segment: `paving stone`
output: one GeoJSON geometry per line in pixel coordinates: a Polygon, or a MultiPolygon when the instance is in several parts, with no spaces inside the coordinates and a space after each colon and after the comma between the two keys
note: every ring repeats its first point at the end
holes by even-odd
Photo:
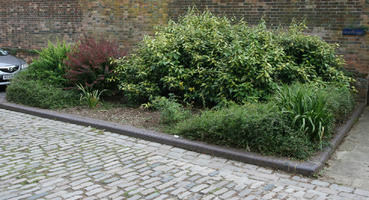
{"type": "Polygon", "coordinates": [[[72,196],[72,197],[65,199],[68,200],[78,200],[83,198],[83,196],[79,195],[75,195],[77,196],[72,196]]]}
{"type": "Polygon", "coordinates": [[[362,196],[369,197],[369,191],[364,190],[360,189],[355,189],[354,193],[357,194],[361,195],[362,196]]]}
{"type": "Polygon", "coordinates": [[[86,182],[79,185],[77,185],[71,188],[74,190],[78,190],[84,188],[86,188],[95,184],[92,182],[86,182]]]}
{"type": "Polygon", "coordinates": [[[154,192],[156,193],[153,193],[145,197],[147,198],[144,199],[153,199],[159,196],[161,194],[154,192]]]}
{"type": "Polygon", "coordinates": [[[251,196],[247,196],[244,200],[253,200],[257,199],[257,197],[253,195],[249,195],[251,196]]]}
{"type": "Polygon", "coordinates": [[[332,189],[343,192],[349,193],[353,191],[355,189],[351,188],[348,187],[335,184],[333,184],[329,187],[332,189]]]}
{"type": "Polygon", "coordinates": [[[96,188],[92,190],[85,193],[88,197],[89,196],[97,194],[102,192],[106,190],[100,187],[98,188],[96,188]]]}
{"type": "Polygon", "coordinates": [[[143,198],[139,195],[135,195],[131,197],[126,200],[137,200],[143,198]]]}
{"type": "Polygon", "coordinates": [[[228,191],[228,189],[226,188],[222,188],[214,192],[215,195],[220,195],[228,191]]]}
{"type": "Polygon", "coordinates": [[[46,192],[44,193],[42,193],[36,194],[26,199],[31,200],[35,200],[40,199],[40,198],[45,196],[49,194],[46,192]]]}
{"type": "Polygon", "coordinates": [[[206,184],[200,184],[202,185],[198,185],[190,189],[192,190],[189,190],[196,193],[208,187],[210,186],[206,184]]]}
{"type": "Polygon", "coordinates": [[[330,183],[318,180],[313,180],[311,183],[315,185],[317,185],[325,187],[330,185],[330,183]]]}
{"type": "Polygon", "coordinates": [[[145,197],[146,196],[150,194],[156,192],[154,191],[157,191],[152,188],[148,189],[146,189],[142,191],[141,190],[141,195],[142,193],[145,197]]]}
{"type": "Polygon", "coordinates": [[[234,191],[229,191],[227,192],[222,195],[221,194],[221,198],[227,199],[234,195],[236,192],[234,191]]]}
{"type": "Polygon", "coordinates": [[[179,188],[171,192],[171,194],[176,195],[177,195],[183,192],[187,191],[187,189],[183,188],[179,188]]]}
{"type": "Polygon", "coordinates": [[[270,184],[266,185],[263,189],[266,191],[270,191],[274,189],[275,187],[275,185],[273,184],[270,184]]]}

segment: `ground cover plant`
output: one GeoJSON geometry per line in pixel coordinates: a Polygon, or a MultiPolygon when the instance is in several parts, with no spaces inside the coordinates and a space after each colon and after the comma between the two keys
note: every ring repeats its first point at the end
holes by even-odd
{"type": "MultiPolygon", "coordinates": [[[[124,56],[113,43],[86,38],[77,43],[73,48],[59,44],[63,57],[52,54],[58,62],[47,65],[52,69],[39,67],[36,62],[32,64],[29,71],[19,74],[7,91],[9,100],[36,106],[42,105],[39,100],[31,104],[29,100],[23,101],[29,95],[39,99],[46,98],[49,103],[43,107],[52,107],[50,102],[67,99],[74,101],[58,103],[62,105],[76,105],[81,100],[91,108],[96,108],[99,104],[101,97],[108,96],[125,105],[135,105],[141,112],[144,108],[156,111],[154,119],[160,111],[160,120],[154,121],[163,131],[183,137],[264,154],[302,160],[308,158],[327,144],[333,133],[337,123],[341,123],[354,107],[353,89],[352,85],[354,80],[342,71],[344,62],[342,58],[335,53],[335,47],[314,36],[309,36],[303,33],[304,24],[293,23],[287,30],[268,30],[265,21],[253,27],[244,22],[216,16],[207,11],[202,13],[195,10],[191,10],[176,22],[170,20],[168,25],[157,29],[155,35],[144,37],[132,54],[124,56]],[[28,95],[26,86],[38,83],[41,90],[59,94],[44,97],[35,96],[41,92],[37,92],[28,95]],[[24,79],[25,85],[15,84],[24,79]],[[46,83],[51,84],[53,88],[46,87],[46,83]]],[[[108,108],[91,111],[92,116],[103,115],[110,120],[108,108]]],[[[126,112],[120,115],[113,113],[125,119],[126,112]]]]}

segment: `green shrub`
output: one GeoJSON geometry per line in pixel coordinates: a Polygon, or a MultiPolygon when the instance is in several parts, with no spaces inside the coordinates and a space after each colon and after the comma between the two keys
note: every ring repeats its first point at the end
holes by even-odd
{"type": "Polygon", "coordinates": [[[344,121],[350,113],[351,113],[355,106],[355,101],[354,96],[351,90],[347,87],[334,84],[328,84],[328,85],[321,86],[325,89],[323,90],[326,94],[327,100],[327,104],[328,108],[333,115],[335,120],[336,120],[336,123],[340,123],[344,121]]]}
{"type": "Polygon", "coordinates": [[[6,91],[7,95],[6,96],[7,100],[14,102],[19,103],[26,105],[38,107],[43,108],[52,108],[52,109],[78,105],[78,94],[74,91],[66,91],[61,88],[54,85],[49,84],[43,80],[35,80],[29,79],[28,75],[29,71],[24,71],[19,73],[8,87],[6,91]]]}
{"type": "Polygon", "coordinates": [[[38,52],[40,56],[32,62],[28,68],[27,71],[29,79],[37,80],[41,80],[45,83],[58,86],[64,86],[67,84],[67,80],[64,77],[66,69],[64,63],[67,53],[71,50],[70,46],[63,42],[58,41],[54,44],[49,42],[47,47],[38,52]]]}
{"type": "Polygon", "coordinates": [[[157,97],[152,101],[152,105],[154,109],[159,110],[161,115],[160,117],[160,121],[161,123],[171,125],[183,120],[189,117],[190,116],[190,112],[184,109],[183,106],[172,99],[168,99],[164,97],[157,97]]]}
{"type": "Polygon", "coordinates": [[[166,96],[170,93],[175,94],[180,101],[202,106],[213,106],[225,99],[241,102],[254,99],[264,95],[264,90],[270,90],[273,84],[270,74],[272,74],[272,65],[280,65],[280,54],[283,54],[283,49],[277,46],[277,41],[274,41],[272,33],[266,30],[265,26],[261,25],[254,29],[250,29],[243,23],[232,25],[232,21],[214,16],[208,12],[197,14],[193,10],[177,22],[170,21],[168,26],[159,30],[154,37],[145,36],[136,53],[129,58],[118,61],[119,66],[116,71],[120,80],[120,87],[126,96],[135,101],[147,102],[150,96],[166,96]]]}
{"type": "Polygon", "coordinates": [[[160,28],[153,37],[146,36],[140,44],[136,52],[129,57],[115,61],[118,65],[114,79],[120,82],[119,86],[127,98],[133,102],[146,103],[151,97],[175,95],[179,102],[206,107],[211,107],[225,101],[233,101],[240,104],[249,101],[264,100],[268,95],[272,94],[278,84],[283,83],[319,81],[338,81],[347,86],[351,80],[338,70],[342,64],[342,60],[334,53],[334,48],[316,37],[304,35],[301,30],[292,26],[287,33],[274,32],[267,29],[264,23],[254,27],[249,27],[243,22],[236,22],[223,17],[217,17],[208,12],[199,14],[192,10],[177,22],[170,21],[168,26],[160,28]]]}
{"type": "Polygon", "coordinates": [[[320,37],[316,36],[307,35],[303,33],[306,27],[303,23],[293,23],[288,30],[279,32],[278,36],[278,40],[284,51],[289,63],[289,65],[278,72],[277,77],[285,83],[291,83],[295,81],[306,82],[312,81],[317,79],[321,79],[326,82],[339,82],[347,86],[352,82],[352,79],[344,75],[343,68],[344,61],[342,57],[337,55],[335,51],[335,46],[329,44],[321,39],[320,37]]]}
{"type": "Polygon", "coordinates": [[[294,158],[299,159],[304,159],[311,155],[314,149],[313,145],[304,134],[291,128],[287,119],[283,117],[276,107],[271,104],[265,104],[255,103],[242,106],[238,105],[234,105],[227,108],[223,108],[215,110],[204,111],[199,115],[179,123],[173,131],[174,134],[182,135],[187,138],[208,142],[214,144],[223,145],[235,148],[239,148],[268,155],[274,155],[294,158]]]}
{"type": "Polygon", "coordinates": [[[70,51],[69,45],[59,41],[55,44],[49,43],[47,47],[39,51],[39,58],[35,60],[27,69],[18,73],[7,88],[7,99],[14,102],[43,108],[57,108],[71,106],[78,104],[78,94],[74,91],[63,90],[67,83],[67,81],[64,77],[65,72],[64,59],[66,58],[66,54],[70,51]]]}

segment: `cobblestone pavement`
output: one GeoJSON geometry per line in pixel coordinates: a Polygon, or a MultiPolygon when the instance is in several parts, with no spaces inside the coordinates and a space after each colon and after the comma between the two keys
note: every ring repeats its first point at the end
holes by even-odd
{"type": "Polygon", "coordinates": [[[247,199],[369,199],[368,191],[288,174],[260,167],[197,153],[169,146],[128,137],[91,128],[36,117],[29,115],[4,110],[0,110],[0,199],[131,199],[247,199]]]}

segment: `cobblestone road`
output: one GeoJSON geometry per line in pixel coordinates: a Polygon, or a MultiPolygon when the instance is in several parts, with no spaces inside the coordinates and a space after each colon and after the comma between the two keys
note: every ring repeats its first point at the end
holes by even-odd
{"type": "Polygon", "coordinates": [[[214,157],[156,143],[149,142],[91,128],[36,117],[29,115],[4,110],[0,110],[0,199],[138,199],[284,199],[369,199],[369,192],[327,182],[292,175],[256,166],[214,157]]]}

